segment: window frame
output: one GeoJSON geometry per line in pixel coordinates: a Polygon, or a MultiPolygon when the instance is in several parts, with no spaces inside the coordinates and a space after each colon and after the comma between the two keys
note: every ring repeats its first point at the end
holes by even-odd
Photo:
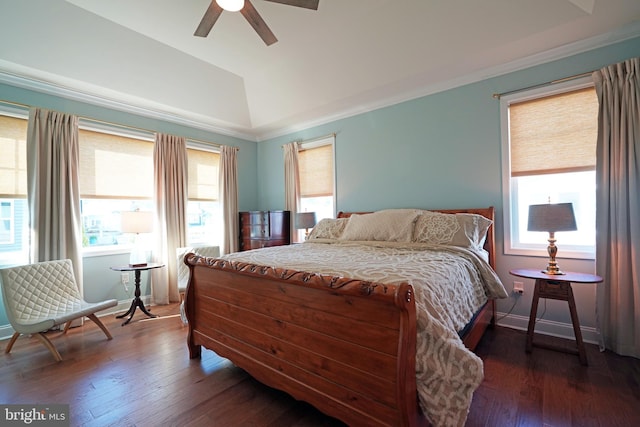
{"type": "MultiPolygon", "coordinates": [[[[29,261],[30,246],[29,239],[30,230],[29,229],[29,212],[26,206],[27,196],[25,191],[25,195],[13,194],[6,194],[0,195],[1,200],[10,201],[12,212],[11,224],[12,230],[12,242],[4,242],[3,245],[10,246],[15,246],[19,244],[21,246],[16,250],[10,250],[9,252],[19,254],[16,258],[12,258],[8,265],[15,265],[15,263],[24,263],[29,261]],[[16,217],[16,203],[19,199],[25,201],[25,206],[24,217],[20,222],[16,217]],[[22,236],[16,240],[16,233],[18,233],[22,236]],[[22,227],[17,230],[17,226],[22,227]]],[[[0,115],[26,121],[27,123],[27,132],[28,128],[29,111],[28,107],[0,101],[0,115]]],[[[3,259],[0,255],[0,265],[3,265],[3,259]]],[[[25,133],[25,142],[27,137],[25,133]]],[[[27,184],[25,182],[25,189],[27,184]]]]}
{"type": "MultiPolygon", "coordinates": [[[[329,145],[331,146],[332,160],[332,169],[331,174],[333,178],[332,199],[333,210],[332,215],[335,219],[337,211],[337,203],[336,190],[337,186],[336,167],[335,135],[332,135],[308,141],[304,141],[299,143],[298,151],[303,151],[329,145]]],[[[304,197],[300,196],[301,203],[304,197]]],[[[317,218],[318,221],[323,218],[317,218]]]]}
{"type": "MultiPolygon", "coordinates": [[[[189,220],[189,202],[216,202],[219,210],[221,207],[221,195],[218,193],[218,198],[214,201],[191,199],[187,193],[186,206],[187,210],[186,214],[187,220],[186,226],[187,244],[191,246],[206,245],[221,245],[222,241],[215,242],[211,240],[205,242],[197,241],[194,242],[190,241],[190,234],[189,229],[190,225],[189,220]]],[[[221,153],[220,145],[210,145],[204,142],[194,140],[186,138],[186,147],[187,149],[203,151],[218,154],[220,157],[221,153]]],[[[224,224],[218,224],[221,226],[220,233],[223,234],[224,224]]],[[[220,169],[220,162],[218,166],[220,169]]],[[[218,169],[218,174],[220,173],[218,169]]]]}
{"type": "MultiPolygon", "coordinates": [[[[84,130],[93,132],[110,134],[111,135],[147,141],[153,144],[155,140],[155,136],[154,132],[134,128],[126,126],[83,118],[79,118],[78,130],[84,130]]],[[[88,257],[123,254],[130,253],[133,247],[133,241],[129,244],[90,246],[82,246],[82,257],[88,257]]],[[[127,197],[118,198],[108,197],[94,197],[84,198],[81,196],[79,201],[86,200],[120,200],[143,201],[148,202],[152,198],[138,199],[131,199],[127,197]]],[[[84,219],[81,212],[82,227],[84,227],[84,219]]]]}
{"type": "MultiPolygon", "coordinates": [[[[517,195],[517,189],[513,188],[511,172],[511,152],[509,114],[509,108],[511,104],[560,94],[595,86],[593,80],[590,76],[569,80],[521,91],[500,97],[501,144],[502,148],[502,178],[503,198],[502,202],[503,212],[503,234],[504,254],[509,255],[535,256],[548,257],[547,247],[548,243],[546,239],[535,245],[525,244],[514,245],[512,237],[516,234],[512,232],[518,224],[514,224],[518,212],[515,206],[517,201],[514,197],[514,191],[517,195]]],[[[559,253],[559,258],[587,259],[591,260],[595,259],[595,244],[591,246],[564,246],[559,253]]]]}

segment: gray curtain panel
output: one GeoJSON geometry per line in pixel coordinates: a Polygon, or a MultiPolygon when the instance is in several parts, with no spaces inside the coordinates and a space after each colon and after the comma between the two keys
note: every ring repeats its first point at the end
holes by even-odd
{"type": "Polygon", "coordinates": [[[156,304],[166,304],[180,301],[177,279],[178,271],[176,253],[177,248],[186,246],[187,226],[186,220],[188,195],[187,178],[187,152],[185,138],[166,134],[156,134],[154,149],[154,201],[156,212],[156,218],[154,230],[155,242],[152,259],[156,262],[165,264],[165,268],[151,270],[152,280],[152,301],[156,304]]]}
{"type": "Polygon", "coordinates": [[[222,208],[224,229],[223,233],[222,254],[237,252],[238,250],[239,221],[238,216],[238,188],[237,165],[237,147],[221,146],[220,151],[219,184],[219,197],[222,208]]]}
{"type": "Polygon", "coordinates": [[[30,108],[27,135],[27,172],[28,188],[27,195],[30,219],[30,262],[37,262],[64,259],[72,260],[77,285],[82,296],[82,231],[78,171],[79,166],[78,121],[77,116],[36,108],[30,108]]]}
{"type": "MultiPolygon", "coordinates": [[[[298,142],[292,142],[283,146],[284,152],[285,186],[285,209],[291,211],[291,217],[295,219],[295,214],[299,211],[300,205],[300,181],[299,174],[298,151],[298,142]]],[[[291,229],[290,233],[292,242],[298,242],[298,231],[295,227],[295,221],[291,221],[291,229]]]]}
{"type": "Polygon", "coordinates": [[[596,303],[597,307],[597,320],[601,336],[601,346],[622,355],[640,357],[640,249],[640,160],[640,58],[635,58],[605,67],[593,74],[600,105],[596,171],[596,269],[605,281],[598,286],[596,303]]]}

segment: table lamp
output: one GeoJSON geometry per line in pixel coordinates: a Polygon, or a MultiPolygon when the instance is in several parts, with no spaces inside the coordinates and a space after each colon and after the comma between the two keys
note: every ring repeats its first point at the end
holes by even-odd
{"type": "Polygon", "coordinates": [[[137,211],[125,211],[121,212],[121,231],[124,233],[135,233],[135,237],[134,248],[131,253],[129,267],[139,267],[147,265],[146,254],[139,239],[139,233],[149,233],[153,231],[153,214],[149,211],[137,211]]]}
{"type": "Polygon", "coordinates": [[[314,227],[316,224],[316,216],[315,212],[303,212],[299,213],[296,213],[296,229],[305,229],[305,241],[308,237],[309,233],[309,229],[314,227]]]}
{"type": "Polygon", "coordinates": [[[559,268],[555,259],[557,254],[557,248],[555,245],[555,232],[560,231],[575,231],[577,228],[572,203],[563,203],[555,204],[547,203],[549,204],[529,205],[528,231],[542,231],[550,233],[548,239],[549,245],[547,249],[549,256],[549,262],[546,270],[542,270],[543,273],[550,275],[560,275],[564,274],[559,268]]]}

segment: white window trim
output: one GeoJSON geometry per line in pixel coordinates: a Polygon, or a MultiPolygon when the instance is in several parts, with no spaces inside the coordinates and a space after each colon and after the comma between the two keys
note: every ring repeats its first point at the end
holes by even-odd
{"type": "MultiPolygon", "coordinates": [[[[539,248],[513,248],[511,241],[511,228],[513,213],[511,199],[512,190],[511,185],[511,170],[510,161],[511,157],[509,135],[509,106],[513,103],[525,101],[589,87],[594,85],[592,77],[588,76],[582,78],[565,81],[551,85],[518,92],[501,97],[500,102],[501,135],[502,151],[502,166],[503,212],[504,254],[509,255],[538,256],[548,257],[546,240],[539,248]]],[[[589,259],[595,259],[595,250],[568,250],[562,249],[558,258],[589,259]]]]}
{"type": "Polygon", "coordinates": [[[16,118],[21,119],[28,120],[29,116],[29,108],[25,106],[18,105],[6,103],[0,101],[0,114],[7,116],[16,118]]]}
{"type": "Polygon", "coordinates": [[[154,132],[126,126],[84,118],[79,118],[78,123],[79,129],[101,133],[109,134],[129,138],[143,140],[151,142],[155,142],[155,134],[154,132]]]}
{"type": "Polygon", "coordinates": [[[206,151],[215,153],[220,154],[221,152],[220,146],[206,143],[201,141],[192,140],[187,138],[186,141],[186,147],[189,149],[193,149],[202,151],[206,151]]]}

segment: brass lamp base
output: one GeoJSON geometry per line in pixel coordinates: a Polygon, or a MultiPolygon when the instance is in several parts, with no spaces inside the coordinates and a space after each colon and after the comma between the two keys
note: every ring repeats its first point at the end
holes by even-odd
{"type": "Polygon", "coordinates": [[[549,245],[547,249],[549,256],[549,262],[546,270],[542,270],[542,273],[549,275],[565,275],[559,268],[555,259],[557,252],[557,248],[555,245],[556,240],[553,232],[549,232],[549,240],[548,238],[549,245]]]}

